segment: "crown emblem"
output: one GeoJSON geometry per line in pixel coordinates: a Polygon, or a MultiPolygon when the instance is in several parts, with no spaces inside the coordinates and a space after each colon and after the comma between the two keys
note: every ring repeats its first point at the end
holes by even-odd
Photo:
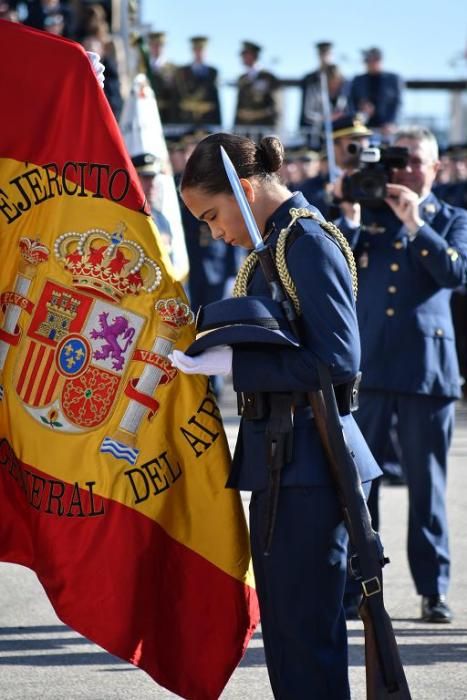
{"type": "Polygon", "coordinates": [[[21,254],[26,263],[33,265],[37,265],[48,260],[49,254],[49,249],[42,243],[40,241],[25,237],[22,237],[19,242],[19,246],[21,254]]]}
{"type": "Polygon", "coordinates": [[[155,309],[161,318],[167,325],[179,328],[192,323],[194,319],[193,313],[188,305],[178,299],[171,298],[160,300],[155,304],[155,309]]]}
{"type": "Polygon", "coordinates": [[[55,256],[72,275],[74,286],[113,301],[119,301],[127,294],[135,295],[143,291],[151,293],[159,286],[162,276],[161,270],[155,261],[146,256],[142,247],[137,243],[124,238],[125,224],[120,224],[115,232],[109,233],[102,229],[93,228],[83,233],[67,232],[57,238],[54,247],[55,256]]]}

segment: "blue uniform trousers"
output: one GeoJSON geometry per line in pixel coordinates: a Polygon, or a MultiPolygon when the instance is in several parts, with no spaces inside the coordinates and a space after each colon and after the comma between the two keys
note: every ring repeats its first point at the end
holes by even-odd
{"type": "Polygon", "coordinates": [[[342,600],[346,577],[346,534],[339,505],[333,487],[282,487],[279,496],[278,509],[270,555],[264,556],[267,491],[253,492],[250,504],[250,535],[256,584],[259,596],[263,639],[270,682],[276,700],[347,700],[350,696],[348,679],[347,636],[342,600]]]}
{"type": "MultiPolygon", "coordinates": [[[[454,401],[450,398],[427,395],[405,394],[376,390],[361,390],[359,400],[360,405],[355,417],[376,460],[381,464],[385,457],[393,412],[398,416],[397,429],[401,452],[401,462],[407,480],[409,500],[408,546],[408,560],[417,591],[421,595],[443,594],[448,589],[450,564],[446,507],[446,485],[447,455],[451,439],[454,420],[454,401]]],[[[379,479],[373,482],[369,502],[375,529],[379,529],[378,499],[379,479]]]]}

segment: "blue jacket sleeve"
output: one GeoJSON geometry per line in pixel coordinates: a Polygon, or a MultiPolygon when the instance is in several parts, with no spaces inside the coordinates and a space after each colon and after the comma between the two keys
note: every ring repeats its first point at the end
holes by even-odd
{"type": "Polygon", "coordinates": [[[453,214],[453,218],[449,222],[447,231],[436,232],[429,224],[425,223],[420,229],[415,239],[409,244],[411,253],[416,257],[418,261],[429,273],[440,287],[453,289],[466,283],[467,279],[467,212],[459,209],[453,214]]]}

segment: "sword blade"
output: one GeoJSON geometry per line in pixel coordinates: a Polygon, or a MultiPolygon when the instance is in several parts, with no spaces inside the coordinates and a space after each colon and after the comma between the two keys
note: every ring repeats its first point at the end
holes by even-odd
{"type": "Polygon", "coordinates": [[[221,145],[220,149],[225,170],[233,191],[234,196],[240,209],[243,218],[251,239],[254,246],[255,250],[262,250],[265,246],[263,240],[255,220],[248,201],[234,166],[225,149],[221,145]]]}

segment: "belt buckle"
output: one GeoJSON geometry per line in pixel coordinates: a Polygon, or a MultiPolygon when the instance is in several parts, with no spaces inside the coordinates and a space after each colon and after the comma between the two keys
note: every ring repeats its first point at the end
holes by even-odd
{"type": "Polygon", "coordinates": [[[375,576],[375,577],[366,580],[362,580],[361,583],[364,593],[365,597],[370,597],[377,594],[381,592],[382,588],[381,589],[381,584],[379,578],[375,576]]]}

